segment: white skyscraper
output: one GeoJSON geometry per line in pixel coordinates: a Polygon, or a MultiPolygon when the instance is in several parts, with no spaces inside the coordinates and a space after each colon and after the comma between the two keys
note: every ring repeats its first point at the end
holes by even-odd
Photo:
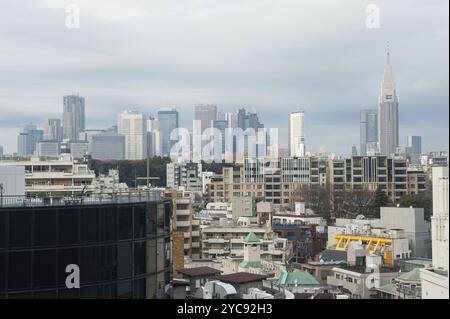
{"type": "Polygon", "coordinates": [[[63,138],[72,141],[79,141],[79,133],[85,129],[85,98],[75,95],[69,95],[64,97],[63,102],[63,138]]]}
{"type": "Polygon", "coordinates": [[[304,111],[299,111],[301,112],[296,112],[290,113],[289,118],[289,152],[291,157],[298,157],[305,156],[305,148],[304,125],[304,111]]]}
{"type": "Polygon", "coordinates": [[[159,128],[159,123],[158,119],[151,117],[147,120],[147,131],[148,135],[147,136],[148,140],[149,150],[150,157],[159,156],[161,156],[161,136],[159,128]]]}
{"type": "Polygon", "coordinates": [[[146,117],[142,114],[136,111],[124,111],[119,115],[118,126],[118,133],[125,136],[125,159],[130,160],[140,160],[146,158],[147,154],[147,121],[146,117]]]}
{"type": "Polygon", "coordinates": [[[379,141],[380,151],[382,155],[389,155],[396,152],[399,145],[399,123],[398,108],[399,102],[396,90],[396,86],[390,60],[390,54],[388,49],[387,53],[386,62],[384,69],[383,79],[381,83],[381,92],[379,98],[379,110],[378,114],[379,126],[379,141]]]}

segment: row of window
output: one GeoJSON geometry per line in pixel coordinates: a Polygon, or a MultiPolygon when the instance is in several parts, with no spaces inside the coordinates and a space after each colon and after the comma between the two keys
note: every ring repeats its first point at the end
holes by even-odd
{"type": "Polygon", "coordinates": [[[5,248],[39,247],[48,246],[59,246],[85,244],[101,242],[114,242],[118,240],[126,240],[152,237],[163,234],[168,230],[169,224],[164,215],[164,209],[158,209],[155,203],[147,210],[146,204],[130,206],[125,205],[117,206],[83,207],[46,209],[0,210],[0,249],[5,248]]]}

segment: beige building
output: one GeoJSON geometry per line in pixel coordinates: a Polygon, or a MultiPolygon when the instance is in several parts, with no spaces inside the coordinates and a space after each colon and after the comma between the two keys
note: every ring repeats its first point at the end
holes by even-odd
{"type": "Polygon", "coordinates": [[[202,236],[201,240],[202,252],[202,258],[209,259],[214,259],[218,257],[244,257],[244,240],[248,234],[253,232],[260,240],[261,260],[285,262],[291,253],[291,247],[286,239],[280,238],[276,238],[274,233],[270,229],[263,227],[242,226],[230,225],[222,226],[209,226],[202,229],[202,236]]]}
{"type": "Polygon", "coordinates": [[[179,232],[183,233],[184,239],[184,256],[192,258],[200,258],[200,225],[199,221],[193,218],[194,214],[192,204],[192,193],[187,191],[167,190],[164,193],[164,198],[172,198],[173,208],[173,220],[172,227],[173,232],[179,232]]]}
{"type": "Polygon", "coordinates": [[[50,197],[57,198],[67,196],[75,196],[80,195],[83,191],[88,194],[94,189],[96,178],[95,173],[89,169],[87,164],[77,162],[68,155],[64,155],[57,159],[48,159],[42,160],[38,157],[31,157],[30,160],[12,161],[1,161],[0,165],[5,166],[21,166],[25,168],[25,192],[27,196],[50,197]]]}

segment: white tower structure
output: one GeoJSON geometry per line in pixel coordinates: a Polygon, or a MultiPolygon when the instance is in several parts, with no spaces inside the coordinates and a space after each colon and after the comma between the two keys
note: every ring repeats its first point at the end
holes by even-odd
{"type": "Polygon", "coordinates": [[[399,120],[398,109],[399,101],[396,89],[396,85],[390,60],[390,55],[389,48],[388,46],[383,78],[381,84],[381,90],[379,98],[379,110],[378,114],[379,126],[379,139],[380,151],[382,155],[386,155],[388,156],[396,152],[399,145],[399,120]]]}
{"type": "Polygon", "coordinates": [[[301,112],[296,112],[290,113],[289,118],[289,148],[291,157],[298,157],[305,156],[305,147],[304,124],[304,111],[299,111],[301,112]]]}

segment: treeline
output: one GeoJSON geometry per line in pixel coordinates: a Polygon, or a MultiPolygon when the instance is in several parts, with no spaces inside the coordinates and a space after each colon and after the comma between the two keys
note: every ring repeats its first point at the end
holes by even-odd
{"type": "MultiPolygon", "coordinates": [[[[109,169],[115,169],[119,170],[120,182],[124,182],[130,187],[135,187],[138,185],[145,185],[145,180],[138,181],[137,178],[147,176],[147,160],[138,160],[134,161],[128,160],[110,160],[104,161],[91,159],[89,162],[89,168],[95,171],[96,175],[108,173],[109,169]]],[[[150,159],[150,177],[157,177],[160,179],[152,180],[150,184],[157,186],[166,186],[166,164],[171,162],[170,158],[166,157],[154,157],[150,159]]]]}

